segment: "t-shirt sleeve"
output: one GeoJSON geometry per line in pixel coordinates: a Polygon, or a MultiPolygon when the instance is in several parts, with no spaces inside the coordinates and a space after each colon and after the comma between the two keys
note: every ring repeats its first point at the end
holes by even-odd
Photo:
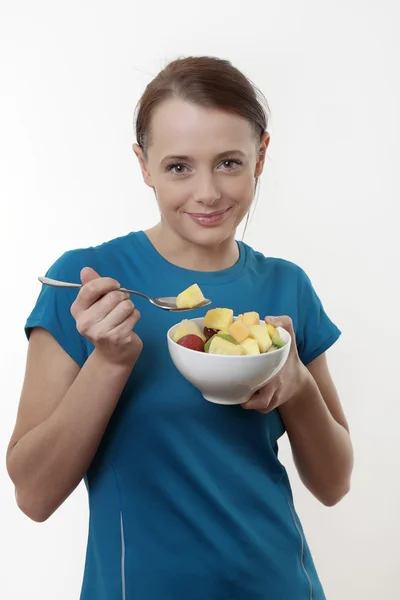
{"type": "Polygon", "coordinates": [[[326,351],[337,341],[341,334],[339,329],[328,316],[324,309],[323,305],[306,273],[301,269],[299,269],[298,292],[299,296],[299,322],[297,346],[300,358],[305,365],[311,362],[326,351]]]}
{"type": "MultiPolygon", "coordinates": [[[[76,327],[76,321],[72,316],[70,310],[79,290],[75,289],[57,288],[43,285],[35,305],[25,325],[25,332],[28,340],[33,328],[38,327],[47,330],[71,358],[81,367],[87,359],[88,353],[85,338],[80,335],[76,327]]],[[[91,266],[88,251],[84,250],[75,250],[66,253],[53,264],[46,274],[49,278],[76,283],[80,283],[80,271],[85,266],[91,266]]]]}

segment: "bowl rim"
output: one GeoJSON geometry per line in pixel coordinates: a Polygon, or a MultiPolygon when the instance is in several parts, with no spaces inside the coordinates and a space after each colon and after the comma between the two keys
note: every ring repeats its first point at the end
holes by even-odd
{"type": "MultiPolygon", "coordinates": [[[[288,336],[288,340],[283,347],[277,349],[272,353],[267,352],[254,355],[233,355],[211,354],[205,352],[201,352],[190,349],[180,345],[172,339],[171,334],[172,330],[177,327],[181,323],[176,323],[168,329],[167,334],[167,340],[169,345],[179,347],[183,351],[191,353],[195,353],[201,356],[210,356],[215,357],[218,359],[250,359],[265,360],[265,357],[271,354],[282,353],[282,351],[286,349],[289,344],[289,349],[292,341],[289,332],[285,329],[281,327],[277,327],[277,331],[283,331],[288,336]]],[[[195,317],[197,318],[186,319],[190,321],[195,321],[204,320],[204,317],[195,317]]],[[[263,322],[260,318],[260,324],[263,322]]],[[[234,316],[234,320],[235,319],[239,318],[234,316]]]]}

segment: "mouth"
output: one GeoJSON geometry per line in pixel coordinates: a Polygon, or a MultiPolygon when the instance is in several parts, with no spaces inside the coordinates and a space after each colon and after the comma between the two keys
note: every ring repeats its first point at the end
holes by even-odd
{"type": "Polygon", "coordinates": [[[186,213],[194,222],[198,224],[206,227],[210,227],[219,225],[224,222],[230,212],[232,207],[227,208],[227,209],[210,213],[186,213]]]}

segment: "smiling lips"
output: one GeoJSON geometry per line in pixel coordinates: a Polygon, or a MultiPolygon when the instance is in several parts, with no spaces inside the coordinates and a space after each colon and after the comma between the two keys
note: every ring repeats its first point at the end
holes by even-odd
{"type": "Polygon", "coordinates": [[[194,222],[202,226],[209,227],[220,225],[226,218],[230,210],[230,208],[224,210],[211,213],[186,213],[194,222]]]}

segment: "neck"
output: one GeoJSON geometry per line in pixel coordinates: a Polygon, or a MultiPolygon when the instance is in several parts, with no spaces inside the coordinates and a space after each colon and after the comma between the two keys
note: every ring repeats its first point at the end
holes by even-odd
{"type": "Polygon", "coordinates": [[[231,267],[239,260],[239,250],[236,242],[234,236],[214,246],[200,246],[182,238],[161,222],[152,228],[145,231],[150,241],[161,256],[176,266],[186,269],[197,271],[209,272],[223,270],[231,267]]]}

